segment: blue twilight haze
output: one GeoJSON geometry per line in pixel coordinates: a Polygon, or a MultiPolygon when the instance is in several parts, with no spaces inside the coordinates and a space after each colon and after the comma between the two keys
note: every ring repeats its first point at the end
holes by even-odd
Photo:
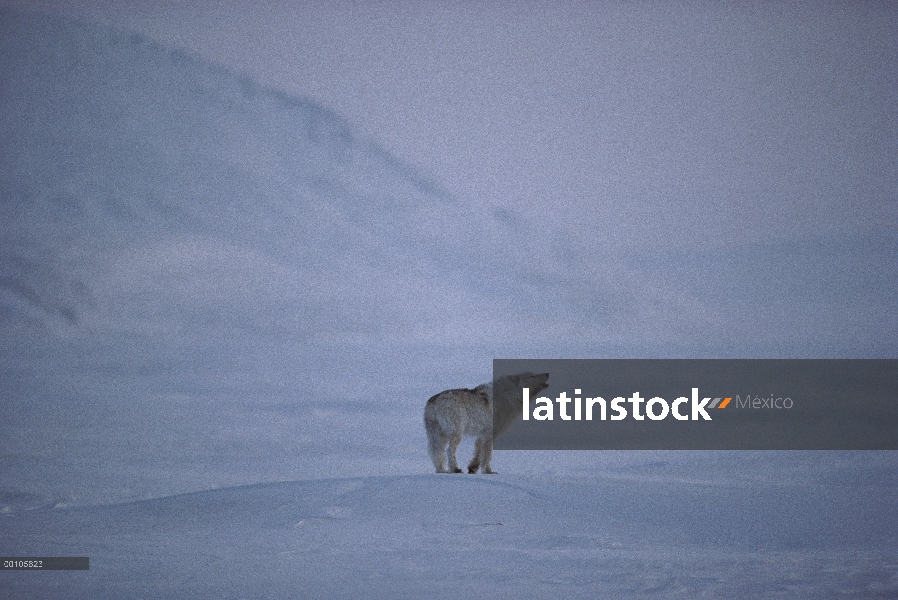
{"type": "Polygon", "coordinates": [[[359,597],[515,596],[620,597],[895,595],[896,463],[893,453],[496,452],[499,476],[453,478],[430,473],[422,424],[424,401],[438,391],[487,382],[493,358],[889,358],[898,355],[898,15],[890,4],[546,3],[376,3],[1,1],[0,6],[0,556],[91,555],[90,572],[0,573],[0,597],[122,597],[140,588],[153,597],[359,597]],[[714,556],[727,556],[728,575],[720,575],[714,556]],[[202,556],[205,572],[181,559],[202,556]]]}

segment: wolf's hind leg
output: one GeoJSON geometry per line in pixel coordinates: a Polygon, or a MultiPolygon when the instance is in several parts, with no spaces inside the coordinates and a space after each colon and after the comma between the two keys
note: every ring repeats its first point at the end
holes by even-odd
{"type": "Polygon", "coordinates": [[[480,466],[482,453],[483,443],[484,440],[478,436],[475,441],[475,452],[473,457],[471,461],[468,466],[468,474],[475,474],[480,466]]]}
{"type": "Polygon", "coordinates": [[[481,448],[482,464],[481,473],[488,474],[497,474],[497,472],[491,470],[490,465],[493,448],[493,439],[487,439],[483,441],[481,448]]]}
{"type": "Polygon", "coordinates": [[[441,433],[435,432],[429,436],[429,453],[437,473],[446,473],[445,465],[445,449],[447,441],[447,437],[441,433]]]}
{"type": "Polygon", "coordinates": [[[456,457],[456,450],[462,439],[463,435],[460,431],[449,435],[448,457],[449,459],[449,472],[454,473],[462,473],[461,469],[458,467],[456,457]]]}

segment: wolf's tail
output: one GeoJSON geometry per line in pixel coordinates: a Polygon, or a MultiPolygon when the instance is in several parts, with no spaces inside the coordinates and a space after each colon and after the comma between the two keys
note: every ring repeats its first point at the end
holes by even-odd
{"type": "Polygon", "coordinates": [[[445,449],[448,439],[436,416],[433,404],[429,402],[425,408],[424,421],[424,425],[428,440],[428,450],[431,458],[437,471],[442,471],[445,459],[445,449]]]}

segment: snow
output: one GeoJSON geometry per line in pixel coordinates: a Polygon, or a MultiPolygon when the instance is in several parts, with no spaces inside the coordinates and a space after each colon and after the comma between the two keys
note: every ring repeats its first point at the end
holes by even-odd
{"type": "MultiPolygon", "coordinates": [[[[898,595],[898,462],[892,452],[836,453],[496,452],[493,476],[432,475],[422,427],[423,403],[439,390],[473,386],[489,378],[492,357],[891,356],[895,348],[895,239],[890,233],[828,241],[808,232],[798,241],[679,255],[619,255],[583,234],[562,239],[509,209],[463,202],[394,158],[336,114],[307,99],[292,98],[137,36],[4,11],[0,13],[0,438],[0,555],[89,555],[90,572],[0,572],[0,598],[561,597],[886,597],[898,595]]],[[[469,440],[459,451],[462,462],[471,454],[469,440]]]]}
{"type": "Polygon", "coordinates": [[[2,554],[91,556],[90,572],[4,572],[6,597],[118,598],[122,597],[337,598],[505,597],[509,598],[682,597],[766,598],[889,597],[898,592],[898,525],[896,480],[887,486],[779,482],[762,484],[684,481],[658,473],[651,477],[607,473],[580,477],[518,474],[482,476],[436,474],[297,481],[229,488],[104,507],[36,509],[3,518],[2,554]]]}

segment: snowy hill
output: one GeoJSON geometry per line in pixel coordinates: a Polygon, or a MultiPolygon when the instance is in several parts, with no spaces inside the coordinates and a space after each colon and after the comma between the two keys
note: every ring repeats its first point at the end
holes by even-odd
{"type": "MultiPolygon", "coordinates": [[[[455,231],[445,223],[468,215],[440,191],[352,130],[346,122],[320,106],[256,87],[252,82],[137,37],[37,18],[7,16],[3,18],[2,224],[5,320],[79,325],[103,332],[140,329],[134,321],[194,332],[218,327],[283,332],[326,341],[333,332],[386,335],[379,326],[388,315],[378,313],[369,277],[376,275],[384,289],[404,294],[430,259],[457,250],[458,240],[444,240],[455,231]],[[179,314],[168,314],[176,301],[179,314]]],[[[427,309],[427,298],[419,297],[415,303],[427,309]]]]}
{"type": "Polygon", "coordinates": [[[755,486],[708,484],[614,477],[571,478],[539,476],[471,477],[433,475],[316,480],[232,488],[107,507],[41,509],[4,518],[0,553],[89,555],[92,567],[86,572],[2,572],[6,597],[117,598],[134,594],[157,598],[423,598],[463,597],[766,598],[892,597],[898,590],[894,557],[898,535],[898,518],[893,510],[896,488],[863,487],[863,496],[847,485],[784,482],[755,486]]]}
{"type": "Polygon", "coordinates": [[[487,252],[491,221],[462,206],[326,108],[258,87],[251,81],[136,36],[68,22],[4,12],[0,16],[0,286],[0,353],[3,357],[2,472],[6,492],[100,500],[152,496],[207,487],[330,472],[333,467],[307,461],[308,454],[339,462],[343,473],[370,472],[369,458],[356,453],[374,431],[362,422],[411,418],[408,404],[449,381],[489,375],[490,348],[445,351],[482,334],[482,326],[507,307],[485,300],[478,273],[499,263],[472,268],[487,252]],[[317,433],[340,419],[348,432],[317,433]],[[334,458],[327,448],[348,448],[351,456],[334,458]],[[437,362],[439,367],[422,372],[421,362],[437,362]]]}

